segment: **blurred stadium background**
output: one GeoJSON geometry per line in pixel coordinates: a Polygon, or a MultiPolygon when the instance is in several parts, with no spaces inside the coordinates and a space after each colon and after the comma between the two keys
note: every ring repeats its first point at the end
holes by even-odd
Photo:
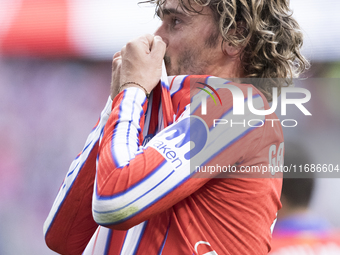
{"type": "MultiPolygon", "coordinates": [[[[127,0],[123,1],[57,0],[0,0],[0,210],[0,254],[8,255],[17,254],[54,254],[45,245],[42,232],[42,226],[70,163],[81,149],[90,130],[96,122],[109,94],[112,55],[122,47],[127,41],[145,33],[153,33],[160,21],[154,17],[154,8],[147,5],[137,5],[138,1],[127,0]]],[[[284,130],[286,140],[298,141],[305,146],[314,164],[340,164],[340,111],[339,105],[340,87],[336,78],[340,78],[340,16],[337,12],[340,8],[340,0],[291,0],[291,7],[305,34],[304,54],[312,61],[312,67],[305,77],[310,78],[333,78],[333,85],[318,84],[308,87],[308,78],[304,84],[312,93],[311,111],[316,114],[311,118],[300,118],[298,128],[284,130]]],[[[311,210],[329,220],[333,226],[340,228],[340,179],[328,179],[318,178],[310,206],[311,210]]]]}

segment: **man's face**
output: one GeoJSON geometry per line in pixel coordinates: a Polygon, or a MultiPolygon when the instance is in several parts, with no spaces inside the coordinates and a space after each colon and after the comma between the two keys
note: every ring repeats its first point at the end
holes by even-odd
{"type": "Polygon", "coordinates": [[[162,21],[162,25],[156,30],[155,35],[160,35],[167,45],[166,53],[164,58],[168,75],[197,74],[201,74],[218,75],[218,69],[224,61],[226,56],[223,54],[221,46],[222,40],[212,12],[209,7],[201,7],[194,4],[195,10],[203,10],[200,14],[184,12],[178,5],[178,0],[168,0],[162,5],[158,14],[162,21]]]}

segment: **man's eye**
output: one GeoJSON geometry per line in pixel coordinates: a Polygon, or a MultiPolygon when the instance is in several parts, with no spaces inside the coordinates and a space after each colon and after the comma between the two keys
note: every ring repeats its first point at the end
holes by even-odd
{"type": "Polygon", "coordinates": [[[173,26],[177,25],[181,22],[178,18],[174,17],[172,19],[172,24],[173,26]]]}

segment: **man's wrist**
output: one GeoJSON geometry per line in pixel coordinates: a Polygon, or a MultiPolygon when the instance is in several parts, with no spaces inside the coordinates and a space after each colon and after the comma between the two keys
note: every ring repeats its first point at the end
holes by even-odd
{"type": "Polygon", "coordinates": [[[127,82],[125,83],[119,87],[118,93],[119,93],[123,90],[129,87],[135,87],[140,89],[143,90],[147,98],[149,98],[150,94],[151,93],[147,91],[145,87],[140,84],[136,82],[127,82]]]}

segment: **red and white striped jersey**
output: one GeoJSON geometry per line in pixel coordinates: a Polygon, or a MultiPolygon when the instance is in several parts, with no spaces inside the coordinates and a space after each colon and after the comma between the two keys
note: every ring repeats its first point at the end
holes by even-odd
{"type": "MultiPolygon", "coordinates": [[[[267,166],[271,164],[284,163],[273,159],[283,157],[283,136],[280,122],[267,120],[278,119],[274,113],[266,116],[255,116],[247,109],[242,117],[233,115],[233,96],[230,90],[220,88],[218,92],[224,107],[215,106],[212,98],[205,94],[209,113],[205,116],[201,111],[201,101],[194,99],[206,92],[200,91],[194,98],[189,94],[193,89],[190,85],[195,80],[211,85],[214,77],[204,76],[178,76],[169,78],[170,88],[164,80],[155,90],[148,101],[142,89],[136,88],[128,88],[121,92],[113,101],[109,100],[97,124],[90,134],[82,151],[72,163],[62,185],[44,226],[45,239],[50,248],[62,254],[106,254],[111,255],[126,254],[169,254],[173,255],[232,254],[267,254],[270,249],[271,227],[281,206],[280,198],[282,178],[235,178],[219,178],[218,172],[203,173],[196,171],[198,166],[234,166],[239,170],[247,166],[267,166]],[[233,118],[235,126],[216,125],[215,120],[229,120],[233,118]],[[243,120],[252,120],[252,125],[236,125],[243,120]],[[256,127],[255,122],[263,123],[256,127]]],[[[246,94],[249,87],[253,90],[252,102],[257,109],[269,109],[268,103],[263,95],[251,85],[230,83],[246,94]]],[[[243,101],[247,105],[248,97],[243,101]]]]}

